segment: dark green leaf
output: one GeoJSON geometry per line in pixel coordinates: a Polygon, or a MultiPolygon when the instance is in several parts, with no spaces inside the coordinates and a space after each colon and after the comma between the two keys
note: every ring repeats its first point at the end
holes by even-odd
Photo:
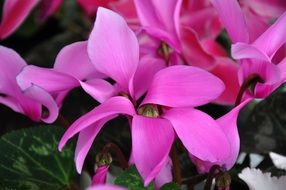
{"type": "Polygon", "coordinates": [[[71,180],[77,176],[74,165],[73,158],[73,143],[69,143],[61,153],[57,150],[58,142],[64,131],[62,128],[54,126],[38,126],[32,128],[24,129],[16,131],[3,135],[0,140],[0,148],[1,152],[0,159],[0,187],[5,189],[34,190],[51,189],[55,190],[66,189],[71,184],[71,180]]]}
{"type": "Polygon", "coordinates": [[[248,116],[241,115],[240,120],[245,119],[239,123],[239,127],[241,139],[241,150],[246,152],[253,153],[253,152],[261,154],[265,153],[266,154],[271,151],[286,155],[286,150],[285,146],[286,142],[286,105],[286,99],[285,97],[286,93],[282,86],[281,88],[274,93],[266,99],[262,101],[255,105],[248,116]]]}
{"type": "Polygon", "coordinates": [[[146,187],[144,187],[143,181],[137,170],[134,166],[132,166],[123,172],[116,178],[115,183],[115,184],[126,187],[130,190],[153,190],[154,188],[154,184],[153,182],[146,187]]]}
{"type": "Polygon", "coordinates": [[[162,190],[180,190],[180,188],[178,184],[174,183],[168,183],[164,185],[159,189],[162,190]]]}

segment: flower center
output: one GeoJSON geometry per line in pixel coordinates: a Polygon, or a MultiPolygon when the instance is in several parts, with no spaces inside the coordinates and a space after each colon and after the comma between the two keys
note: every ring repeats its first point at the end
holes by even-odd
{"type": "Polygon", "coordinates": [[[157,106],[152,104],[149,104],[145,105],[139,108],[138,111],[139,114],[147,117],[151,117],[155,118],[159,116],[159,111],[157,106]]]}
{"type": "Polygon", "coordinates": [[[97,166],[106,166],[111,164],[112,162],[112,158],[110,154],[108,153],[100,153],[96,155],[96,162],[97,166]]]}

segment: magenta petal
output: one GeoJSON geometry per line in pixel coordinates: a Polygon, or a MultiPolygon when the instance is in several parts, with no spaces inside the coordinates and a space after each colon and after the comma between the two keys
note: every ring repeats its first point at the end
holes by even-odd
{"type": "Polygon", "coordinates": [[[197,66],[204,69],[208,69],[212,67],[213,67],[215,61],[213,57],[205,51],[200,42],[197,36],[197,35],[193,29],[186,27],[181,27],[180,36],[181,37],[182,49],[183,55],[189,65],[197,66]]]}
{"type": "Polygon", "coordinates": [[[239,151],[240,144],[240,140],[237,128],[237,118],[239,113],[241,109],[249,103],[252,99],[247,99],[241,103],[236,107],[233,109],[228,113],[220,118],[216,120],[225,134],[228,139],[229,139],[230,145],[230,152],[231,150],[230,156],[226,159],[222,161],[222,165],[225,165],[227,169],[229,169],[235,164],[239,151]]]}
{"type": "Polygon", "coordinates": [[[79,80],[87,80],[91,78],[102,78],[103,74],[99,73],[91,62],[88,56],[87,49],[87,41],[84,41],[80,42],[76,42],[72,44],[66,46],[61,50],[57,56],[54,66],[54,70],[65,73],[74,77],[78,79],[79,80]]]}
{"type": "Polygon", "coordinates": [[[151,103],[158,104],[171,107],[178,107],[197,106],[205,104],[215,99],[222,93],[224,89],[224,85],[221,80],[204,70],[195,67],[178,65],[179,66],[173,66],[160,70],[154,77],[145,99],[144,99],[142,104],[146,104],[151,103]]]}
{"type": "Polygon", "coordinates": [[[143,1],[139,0],[135,0],[135,5],[137,12],[139,18],[142,25],[146,30],[148,32],[154,35],[162,40],[162,39],[168,42],[172,42],[172,47],[179,50],[179,19],[182,2],[182,0],[168,0],[163,3],[159,0],[145,0],[143,1]],[[167,35],[162,36],[164,30],[167,35]],[[163,32],[157,32],[161,30],[163,32]]]}
{"type": "Polygon", "coordinates": [[[106,183],[106,179],[109,167],[110,166],[101,166],[97,168],[95,172],[95,174],[92,179],[92,185],[106,184],[104,183],[106,183]]]}
{"type": "Polygon", "coordinates": [[[97,101],[102,103],[103,102],[115,94],[115,89],[111,84],[106,81],[102,79],[92,79],[94,80],[89,80],[85,82],[80,82],[82,88],[97,101]]]}
{"type": "Polygon", "coordinates": [[[259,37],[259,38],[252,44],[262,51],[266,53],[265,54],[272,58],[273,56],[276,52],[286,41],[286,32],[285,28],[286,22],[286,13],[284,13],[284,14],[280,16],[276,22],[259,37]]]}
{"type": "Polygon", "coordinates": [[[145,186],[149,184],[159,173],[163,167],[167,162],[168,155],[170,151],[172,144],[174,140],[174,132],[170,123],[170,122],[164,119],[156,118],[151,118],[135,115],[132,121],[132,154],[136,167],[143,178],[145,186]]]}
{"type": "Polygon", "coordinates": [[[172,160],[169,158],[167,162],[156,177],[155,180],[155,189],[160,189],[160,187],[167,183],[168,183],[172,182],[173,178],[172,171],[172,160]]]}
{"type": "Polygon", "coordinates": [[[47,92],[41,88],[35,85],[30,86],[32,87],[27,88],[24,92],[25,95],[29,97],[33,100],[37,102],[38,102],[45,107],[46,107],[49,112],[48,115],[42,115],[42,116],[41,120],[47,123],[52,123],[57,119],[59,111],[59,109],[56,103],[51,95],[47,92]]]}
{"type": "Polygon", "coordinates": [[[24,90],[34,85],[38,86],[44,89],[48,92],[57,92],[65,90],[68,90],[73,88],[79,86],[79,82],[75,79],[69,75],[52,70],[54,69],[49,69],[37,67],[32,65],[31,65],[24,67],[24,68],[21,73],[17,76],[17,81],[22,90],[24,90]]]}
{"type": "Polygon", "coordinates": [[[6,38],[10,35],[19,27],[29,14],[34,7],[36,6],[39,1],[40,0],[31,0],[27,1],[19,0],[5,0],[3,7],[3,11],[1,23],[0,28],[0,39],[2,39],[6,38]]]}
{"type": "Polygon", "coordinates": [[[106,117],[107,117],[119,114],[123,114],[134,115],[135,113],[134,107],[130,101],[127,98],[118,96],[119,97],[113,97],[107,100],[103,103],[77,120],[70,126],[61,139],[61,140],[59,144],[59,150],[62,150],[63,147],[69,139],[82,130],[92,125],[96,122],[106,117]]]}
{"type": "Polygon", "coordinates": [[[81,173],[85,158],[95,138],[101,129],[107,121],[111,120],[111,119],[116,116],[110,116],[112,117],[107,117],[100,120],[96,122],[92,125],[87,128],[86,128],[81,131],[80,131],[76,147],[75,154],[75,158],[76,168],[78,173],[81,173]]]}
{"type": "MultiPolygon", "coordinates": [[[[166,67],[164,60],[147,56],[140,58],[140,64],[139,62],[138,68],[134,76],[132,83],[131,82],[132,87],[129,87],[132,88],[134,91],[135,99],[137,99],[145,93],[149,87],[154,76],[158,71],[166,67]]],[[[131,89],[129,90],[132,91],[131,89]]]]}
{"type": "Polygon", "coordinates": [[[136,71],[139,60],[139,46],[138,41],[135,35],[121,16],[107,9],[100,7],[98,10],[97,16],[95,24],[88,41],[88,53],[92,62],[97,70],[105,74],[113,79],[126,91],[128,91],[129,82],[132,77],[136,71]]]}
{"type": "Polygon", "coordinates": [[[123,187],[111,185],[105,184],[107,185],[98,185],[91,187],[90,187],[86,190],[129,190],[123,187]]]}
{"type": "Polygon", "coordinates": [[[216,103],[228,105],[232,105],[234,104],[239,91],[240,87],[238,79],[238,75],[239,65],[235,62],[228,58],[217,58],[217,63],[215,66],[210,72],[219,78],[223,81],[225,85],[225,89],[223,93],[215,100],[216,103]]]}
{"type": "Polygon", "coordinates": [[[233,58],[238,60],[241,59],[251,59],[253,58],[262,60],[266,61],[271,62],[270,59],[271,60],[267,55],[256,47],[252,45],[244,43],[237,43],[233,45],[232,45],[231,49],[231,53],[233,58]]]}
{"type": "Polygon", "coordinates": [[[42,0],[41,5],[40,15],[39,16],[41,20],[43,20],[47,18],[56,12],[63,2],[63,0],[42,0]]]}
{"type": "Polygon", "coordinates": [[[229,157],[230,151],[230,143],[222,130],[215,120],[205,113],[195,109],[191,108],[174,108],[167,111],[163,116],[171,122],[178,136],[188,151],[193,155],[202,160],[206,161],[215,162],[224,160],[229,157]]]}
{"type": "Polygon", "coordinates": [[[246,23],[241,9],[238,2],[235,0],[211,0],[212,3],[217,10],[221,20],[227,31],[232,40],[233,43],[240,42],[248,42],[249,40],[249,36],[246,23]]]}
{"type": "Polygon", "coordinates": [[[15,111],[26,115],[35,121],[39,121],[41,116],[41,105],[23,94],[16,81],[16,77],[21,70],[26,66],[26,62],[13,50],[5,47],[4,46],[0,46],[0,84],[0,103],[1,103],[9,107],[15,111]]]}

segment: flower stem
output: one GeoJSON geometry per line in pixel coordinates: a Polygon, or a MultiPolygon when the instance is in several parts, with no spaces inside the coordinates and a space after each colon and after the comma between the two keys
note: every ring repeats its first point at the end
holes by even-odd
{"type": "Polygon", "coordinates": [[[219,167],[221,166],[216,165],[212,166],[209,172],[208,177],[206,183],[204,187],[204,190],[210,190],[212,185],[213,180],[217,175],[217,174],[221,173],[221,168],[219,167]]]}
{"type": "Polygon", "coordinates": [[[174,182],[180,185],[181,185],[182,178],[181,177],[181,172],[179,159],[176,149],[176,147],[175,142],[172,146],[171,151],[171,157],[173,165],[173,172],[174,182]]]}

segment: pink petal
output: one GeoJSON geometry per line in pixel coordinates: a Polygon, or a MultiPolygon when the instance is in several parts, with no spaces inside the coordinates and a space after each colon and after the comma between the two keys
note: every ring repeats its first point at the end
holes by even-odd
{"type": "Polygon", "coordinates": [[[286,22],[286,13],[284,13],[284,14],[280,16],[276,22],[259,37],[253,44],[255,46],[267,55],[272,58],[276,52],[286,41],[286,32],[285,28],[286,22]]]}
{"type": "Polygon", "coordinates": [[[107,9],[103,8],[99,8],[96,21],[88,42],[88,53],[92,62],[98,71],[102,72],[116,81],[124,90],[128,92],[128,88],[129,82],[132,77],[136,71],[139,60],[139,46],[138,41],[134,33],[130,29],[127,25],[123,18],[117,14],[107,9]]]}
{"type": "Polygon", "coordinates": [[[279,82],[281,75],[280,77],[280,72],[278,66],[273,64],[269,62],[252,59],[252,61],[246,60],[241,62],[241,67],[238,74],[239,79],[239,83],[242,84],[244,80],[245,80],[251,75],[255,74],[259,75],[264,82],[262,83],[271,85],[276,83],[279,82]]]}
{"type": "Polygon", "coordinates": [[[181,27],[181,32],[180,30],[181,38],[183,56],[189,65],[197,66],[204,69],[208,69],[214,66],[214,61],[215,61],[213,57],[204,50],[196,34],[191,28],[185,27],[181,27]]]}
{"type": "Polygon", "coordinates": [[[109,167],[110,166],[101,166],[97,168],[95,174],[92,179],[92,185],[106,184],[104,183],[106,183],[106,179],[109,167]]]}
{"type": "Polygon", "coordinates": [[[28,97],[29,97],[36,102],[38,102],[42,105],[47,108],[48,112],[49,112],[48,115],[42,115],[42,116],[41,120],[47,123],[52,123],[57,119],[59,111],[59,109],[56,103],[51,95],[43,89],[35,85],[30,86],[32,87],[27,88],[24,92],[24,94],[28,97]]]}
{"type": "Polygon", "coordinates": [[[61,5],[62,5],[63,1],[64,0],[42,0],[41,4],[41,8],[39,18],[42,20],[44,20],[56,12],[61,5]]]}
{"type": "Polygon", "coordinates": [[[156,177],[155,180],[155,189],[160,189],[160,187],[167,183],[168,183],[172,182],[173,178],[172,173],[172,160],[169,158],[167,162],[156,177]]]}
{"type": "Polygon", "coordinates": [[[25,67],[24,68],[21,73],[17,76],[17,81],[22,90],[24,90],[30,87],[31,86],[36,85],[42,88],[48,92],[58,92],[71,89],[75,87],[79,86],[79,82],[77,80],[70,76],[66,74],[49,69],[37,67],[37,66],[30,65],[25,67]]]}
{"type": "Polygon", "coordinates": [[[222,93],[224,89],[224,85],[221,80],[209,73],[201,69],[194,67],[190,66],[176,65],[178,66],[173,66],[163,69],[156,73],[153,79],[152,83],[142,104],[146,104],[151,103],[158,104],[171,107],[178,107],[197,106],[205,104],[215,99],[222,93]]]}
{"type": "Polygon", "coordinates": [[[0,84],[0,103],[1,103],[9,107],[15,111],[20,113],[25,114],[33,120],[35,121],[39,121],[41,117],[41,105],[23,94],[16,81],[16,77],[21,70],[26,66],[26,62],[13,50],[5,47],[4,46],[0,46],[0,84]]]}
{"type": "Polygon", "coordinates": [[[271,62],[270,59],[271,60],[267,55],[256,47],[252,45],[244,43],[237,43],[233,45],[232,45],[231,49],[231,53],[233,58],[238,60],[241,59],[251,59],[253,58],[262,60],[266,61],[271,62]]]}
{"type": "Polygon", "coordinates": [[[115,95],[116,91],[114,87],[111,84],[104,80],[100,79],[92,79],[94,80],[89,80],[85,82],[80,82],[82,88],[97,101],[102,103],[103,102],[114,95],[115,95]]]}
{"type": "Polygon", "coordinates": [[[86,190],[126,190],[128,189],[118,186],[111,185],[105,184],[107,185],[99,185],[91,187],[90,187],[86,190]]]}
{"type": "MultiPolygon", "coordinates": [[[[153,34],[157,33],[152,32],[156,30],[159,31],[166,31],[167,35],[164,38],[167,42],[172,41],[175,49],[179,49],[178,45],[179,43],[179,16],[182,3],[182,0],[170,0],[166,1],[163,3],[159,0],[147,0],[143,1],[139,0],[135,0],[135,8],[136,6],[138,16],[143,27],[145,27],[148,33],[149,31],[153,34]]],[[[158,32],[155,38],[156,37],[160,38],[160,34],[158,32]]]]}
{"type": "Polygon", "coordinates": [[[235,0],[211,0],[211,1],[213,5],[217,10],[221,20],[227,31],[233,43],[240,42],[248,42],[249,40],[249,36],[244,16],[238,2],[235,0]]]}
{"type": "Polygon", "coordinates": [[[87,15],[91,17],[95,15],[98,8],[98,7],[102,6],[100,7],[108,7],[108,4],[112,1],[108,0],[103,0],[105,1],[101,0],[77,0],[78,4],[81,6],[85,13],[87,15]]]}
{"type": "Polygon", "coordinates": [[[230,151],[230,143],[224,133],[214,119],[213,119],[208,115],[198,110],[191,108],[174,108],[167,111],[163,116],[171,122],[178,136],[188,151],[193,155],[202,160],[211,162],[215,162],[224,160],[229,157],[230,151]]]}
{"type": "Polygon", "coordinates": [[[245,107],[252,99],[247,99],[241,103],[236,107],[233,109],[228,113],[220,118],[216,120],[219,125],[228,139],[230,143],[230,150],[231,152],[229,157],[221,162],[227,169],[230,169],[235,163],[238,156],[240,145],[240,140],[237,128],[237,121],[238,115],[241,109],[245,107]]]}
{"type": "Polygon", "coordinates": [[[27,1],[19,0],[5,0],[3,7],[3,13],[0,28],[0,39],[2,39],[6,38],[10,35],[19,27],[29,14],[34,7],[36,6],[39,1],[40,0],[31,0],[27,1]]]}
{"type": "Polygon", "coordinates": [[[92,125],[96,122],[106,117],[113,116],[119,114],[123,114],[134,115],[135,113],[134,107],[130,101],[127,98],[118,96],[119,97],[113,97],[107,100],[103,103],[77,120],[70,126],[61,139],[60,143],[59,144],[59,150],[62,150],[63,147],[69,139],[75,135],[75,134],[92,125]]]}
{"type": "Polygon", "coordinates": [[[78,173],[81,173],[84,162],[84,161],[93,142],[95,138],[101,129],[105,124],[107,122],[116,116],[110,116],[112,117],[107,117],[100,120],[96,122],[90,126],[80,131],[76,147],[75,153],[75,157],[74,159],[76,164],[76,168],[78,173]]]}
{"type": "Polygon", "coordinates": [[[57,56],[54,66],[54,70],[68,74],[78,79],[79,80],[87,80],[93,78],[103,78],[104,76],[103,74],[99,73],[91,62],[88,56],[87,49],[87,41],[84,41],[80,42],[76,42],[66,46],[61,50],[57,56]]]}
{"type": "Polygon", "coordinates": [[[165,67],[165,63],[164,60],[147,56],[141,58],[139,63],[138,68],[134,76],[134,78],[132,82],[132,88],[134,88],[135,98],[136,99],[137,99],[143,95],[147,90],[151,84],[151,82],[154,76],[157,72],[165,67]]]}
{"type": "Polygon", "coordinates": [[[168,157],[172,144],[174,140],[174,132],[171,125],[167,120],[158,118],[151,118],[135,115],[132,121],[132,155],[137,169],[144,180],[144,185],[147,186],[159,173],[163,167],[167,162],[168,157]]]}
{"type": "Polygon", "coordinates": [[[240,87],[238,80],[238,75],[239,65],[235,62],[228,58],[217,58],[217,63],[213,69],[209,71],[223,81],[225,85],[225,89],[223,93],[215,100],[215,102],[221,104],[232,105],[234,104],[239,91],[240,87]]]}

